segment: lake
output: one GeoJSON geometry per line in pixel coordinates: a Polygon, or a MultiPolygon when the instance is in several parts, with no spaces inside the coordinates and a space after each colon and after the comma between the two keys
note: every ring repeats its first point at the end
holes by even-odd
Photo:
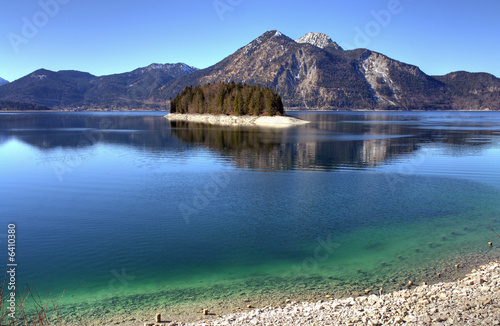
{"type": "Polygon", "coordinates": [[[133,322],[152,319],[156,310],[179,321],[200,318],[204,307],[217,314],[287,300],[318,300],[326,295],[347,296],[372,291],[401,289],[408,283],[435,282],[456,278],[479,264],[499,258],[499,240],[488,226],[500,232],[500,112],[291,112],[295,116],[312,122],[308,125],[284,129],[224,127],[166,121],[161,112],[105,113],[0,113],[0,259],[7,261],[7,224],[16,225],[17,284],[33,283],[40,294],[58,297],[64,292],[60,311],[67,324],[133,322]]]}

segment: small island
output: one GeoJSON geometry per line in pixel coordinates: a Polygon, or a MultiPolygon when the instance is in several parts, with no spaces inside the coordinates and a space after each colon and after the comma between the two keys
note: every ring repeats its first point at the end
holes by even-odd
{"type": "Polygon", "coordinates": [[[198,122],[221,125],[252,125],[281,127],[305,124],[310,122],[285,115],[282,101],[280,95],[272,89],[265,87],[242,84],[220,82],[211,84],[187,87],[170,102],[170,113],[165,117],[170,120],[198,122]]]}

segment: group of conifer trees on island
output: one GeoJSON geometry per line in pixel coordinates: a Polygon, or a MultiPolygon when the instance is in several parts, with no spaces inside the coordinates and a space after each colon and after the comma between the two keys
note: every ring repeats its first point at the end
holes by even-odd
{"type": "Polygon", "coordinates": [[[217,114],[242,115],[266,115],[271,116],[284,114],[283,104],[280,95],[270,88],[258,86],[250,86],[245,84],[227,83],[220,82],[206,85],[192,86],[187,87],[170,102],[170,113],[179,113],[200,114],[204,113],[217,114]]]}

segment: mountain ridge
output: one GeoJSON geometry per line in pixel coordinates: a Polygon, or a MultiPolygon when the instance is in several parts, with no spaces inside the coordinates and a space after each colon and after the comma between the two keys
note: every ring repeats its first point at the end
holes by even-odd
{"type": "Polygon", "coordinates": [[[322,33],[308,33],[295,41],[277,30],[272,30],[264,33],[217,63],[204,69],[198,69],[182,63],[174,64],[154,64],[125,73],[97,77],[87,73],[66,71],[59,72],[37,71],[0,88],[0,100],[27,101],[57,108],[126,109],[142,109],[167,110],[169,99],[174,97],[186,87],[219,82],[231,82],[270,87],[280,94],[286,109],[326,110],[500,110],[500,79],[487,73],[452,72],[442,76],[426,75],[419,67],[393,59],[383,54],[367,49],[344,50],[327,35],[322,33]],[[37,77],[42,85],[38,87],[33,84],[37,77]]]}
{"type": "Polygon", "coordinates": [[[10,82],[0,77],[0,86],[4,85],[9,83],[10,82]]]}
{"type": "MultiPolygon", "coordinates": [[[[330,38],[325,34],[309,33],[300,38],[301,42],[297,42],[277,31],[268,31],[213,66],[182,77],[161,88],[156,96],[163,97],[170,97],[181,91],[185,86],[224,81],[233,81],[237,83],[261,84],[277,90],[282,96],[285,106],[289,109],[347,110],[351,109],[374,110],[442,110],[461,109],[472,110],[491,109],[496,110],[500,108],[500,94],[495,87],[483,87],[483,96],[487,97],[487,101],[476,100],[472,101],[462,94],[474,93],[474,80],[468,84],[461,83],[460,80],[469,78],[467,74],[459,77],[455,85],[447,85],[448,79],[427,75],[416,66],[404,63],[379,53],[365,49],[345,50],[336,46],[330,46],[330,38]],[[315,44],[319,37],[319,44],[315,44]]],[[[493,75],[484,73],[493,84],[500,80],[493,75]]]]}
{"type": "Polygon", "coordinates": [[[168,64],[160,64],[155,63],[129,72],[100,76],[96,76],[89,73],[69,70],[53,71],[45,69],[39,69],[19,79],[0,88],[0,99],[20,102],[35,103],[59,109],[73,108],[80,109],[116,109],[120,108],[133,109],[166,109],[165,101],[156,102],[149,99],[152,91],[164,84],[186,74],[196,71],[198,69],[184,63],[168,64]]]}

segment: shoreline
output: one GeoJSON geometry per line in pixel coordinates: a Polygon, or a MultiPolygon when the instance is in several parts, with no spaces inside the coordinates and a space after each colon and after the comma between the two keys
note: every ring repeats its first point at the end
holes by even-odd
{"type": "MultiPolygon", "coordinates": [[[[226,321],[226,317],[236,315],[245,315],[264,310],[268,312],[277,311],[286,307],[289,299],[297,305],[314,306],[321,300],[329,301],[339,301],[366,296],[373,294],[379,295],[380,287],[374,284],[368,288],[348,287],[343,290],[332,288],[317,288],[313,293],[305,289],[287,293],[275,292],[263,294],[248,292],[244,295],[240,295],[203,300],[189,301],[194,298],[186,298],[186,302],[179,305],[160,305],[155,309],[149,308],[139,311],[131,311],[127,314],[122,313],[89,317],[84,320],[68,320],[65,325],[79,325],[84,321],[86,325],[108,325],[131,326],[142,326],[147,322],[152,322],[156,313],[161,313],[163,320],[168,320],[163,325],[193,326],[202,324],[211,325],[217,321],[221,324],[233,324],[226,321]],[[209,315],[202,314],[204,309],[208,309],[209,315]],[[369,289],[369,294],[364,293],[369,289]]],[[[395,287],[384,283],[384,295],[391,295],[398,292],[416,289],[423,282],[427,283],[429,287],[442,283],[452,284],[456,287],[461,287],[456,281],[466,277],[473,270],[500,260],[500,253],[494,248],[500,248],[496,245],[490,251],[479,254],[459,255],[442,262],[407,275],[398,281],[395,287]],[[408,280],[412,280],[414,285],[408,286],[408,280]],[[460,269],[455,268],[455,264],[460,264],[460,269]],[[441,273],[440,277],[436,277],[436,272],[441,273]]],[[[271,324],[268,322],[262,321],[258,324],[271,324]]],[[[497,310],[500,313],[500,302],[497,310]]],[[[498,272],[500,275],[500,265],[498,272]]]]}
{"type": "Polygon", "coordinates": [[[322,112],[364,112],[406,112],[410,113],[413,112],[420,112],[418,113],[425,112],[500,112],[500,110],[444,110],[440,109],[432,110],[395,110],[373,109],[346,109],[342,110],[328,109],[298,109],[295,108],[291,109],[286,109],[285,112],[298,112],[302,113],[305,112],[309,113],[322,112]]]}
{"type": "MultiPolygon", "coordinates": [[[[329,112],[410,112],[408,113],[415,112],[471,112],[500,112],[500,110],[478,110],[480,109],[472,110],[410,110],[393,110],[371,109],[345,109],[341,110],[333,109],[322,109],[292,108],[285,108],[285,117],[287,112],[294,113],[313,113],[322,112],[320,113],[329,112]]],[[[52,110],[0,110],[0,114],[3,113],[59,113],[66,112],[70,113],[73,112],[77,113],[94,112],[156,112],[160,113],[161,112],[168,113],[168,109],[161,110],[143,109],[120,110],[108,109],[90,109],[86,110],[72,109],[56,109],[52,110]]]]}
{"type": "Polygon", "coordinates": [[[327,294],[323,300],[315,302],[299,302],[287,300],[286,305],[282,307],[267,306],[260,309],[254,309],[247,312],[230,314],[213,319],[200,321],[193,323],[172,323],[179,326],[210,325],[334,325],[346,324],[351,325],[359,325],[412,324],[416,325],[441,323],[452,324],[473,324],[500,325],[500,261],[497,260],[473,270],[463,278],[453,282],[444,282],[431,285],[424,283],[415,287],[409,284],[407,289],[388,293],[367,293],[361,296],[342,299],[333,299],[327,294]]]}
{"type": "Polygon", "coordinates": [[[97,109],[93,110],[79,110],[75,109],[75,110],[70,109],[64,110],[66,109],[58,109],[56,110],[0,110],[0,114],[3,113],[87,113],[104,112],[108,112],[117,113],[121,112],[125,113],[130,112],[153,112],[164,113],[169,111],[167,110],[110,110],[112,109],[106,110],[101,110],[97,109]]]}
{"type": "Polygon", "coordinates": [[[311,122],[289,116],[240,116],[228,115],[206,114],[188,114],[170,113],[164,117],[171,121],[182,121],[200,123],[204,123],[213,125],[232,126],[250,126],[273,127],[285,127],[298,126],[310,123],[311,122]]]}

